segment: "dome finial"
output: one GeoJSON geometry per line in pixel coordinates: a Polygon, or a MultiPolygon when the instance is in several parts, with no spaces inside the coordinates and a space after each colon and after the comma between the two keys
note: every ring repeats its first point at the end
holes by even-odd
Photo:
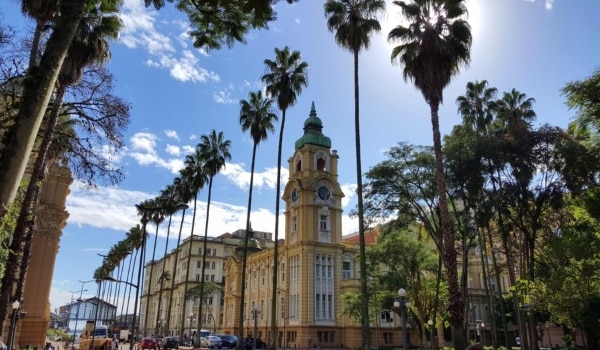
{"type": "Polygon", "coordinates": [[[311,110],[309,116],[316,116],[316,112],[315,105],[314,101],[312,101],[311,110]]]}

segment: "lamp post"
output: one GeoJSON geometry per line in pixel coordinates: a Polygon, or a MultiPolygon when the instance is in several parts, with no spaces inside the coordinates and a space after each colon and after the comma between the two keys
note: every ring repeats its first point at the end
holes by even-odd
{"type": "Polygon", "coordinates": [[[77,300],[78,304],[77,305],[77,309],[76,316],[75,325],[73,333],[73,338],[72,349],[74,350],[75,348],[75,344],[76,334],[78,322],[80,306],[82,301],[83,301],[82,297],[82,293],[89,290],[85,289],[84,290],[84,285],[87,283],[93,282],[93,280],[88,280],[90,281],[79,281],[82,285],[81,284],[80,294],[79,298],[77,300]]]}
{"type": "Polygon", "coordinates": [[[256,350],[257,340],[257,325],[258,317],[261,313],[261,311],[254,306],[253,306],[251,311],[251,315],[254,322],[253,327],[253,345],[252,350],[256,350]]]}
{"type": "Polygon", "coordinates": [[[15,300],[12,304],[11,324],[10,326],[9,333],[9,337],[7,347],[8,350],[12,350],[13,348],[15,333],[19,317],[20,307],[20,302],[19,300],[15,300]]]}
{"type": "Polygon", "coordinates": [[[158,320],[159,329],[158,336],[161,336],[162,334],[162,327],[164,323],[164,319],[162,318],[158,320]]]}
{"type": "Polygon", "coordinates": [[[188,316],[189,320],[190,327],[189,328],[189,339],[190,345],[194,345],[191,343],[193,342],[192,335],[192,327],[195,317],[193,313],[188,316]]]}
{"type": "Polygon", "coordinates": [[[478,325],[480,328],[482,343],[483,346],[485,346],[485,324],[482,320],[481,323],[478,325]]]}
{"type": "Polygon", "coordinates": [[[399,308],[401,316],[402,327],[403,333],[403,350],[408,350],[408,343],[407,320],[407,311],[411,305],[407,298],[407,291],[403,288],[398,289],[398,297],[394,303],[394,307],[399,308]]]}
{"type": "Polygon", "coordinates": [[[433,329],[434,331],[433,325],[434,327],[434,321],[430,319],[427,321],[428,327],[429,325],[430,334],[431,346],[431,350],[433,350],[434,346],[434,334],[433,329]]]}
{"type": "MultiPolygon", "coordinates": [[[[124,283],[136,289],[136,302],[134,306],[134,312],[132,316],[131,335],[130,350],[134,350],[135,336],[135,331],[137,307],[137,297],[139,290],[138,285],[123,280],[119,280],[111,276],[106,276],[102,279],[104,280],[113,282],[124,283]]],[[[139,277],[138,275],[138,283],[140,282],[139,277]]]]}

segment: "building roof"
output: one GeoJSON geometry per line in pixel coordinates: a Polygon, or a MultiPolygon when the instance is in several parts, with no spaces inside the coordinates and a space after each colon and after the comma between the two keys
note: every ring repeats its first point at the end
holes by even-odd
{"type": "Polygon", "coordinates": [[[317,117],[317,114],[315,109],[314,100],[311,106],[311,110],[309,116],[304,123],[304,135],[298,139],[295,143],[295,149],[297,150],[301,148],[306,144],[310,144],[327,148],[331,148],[331,139],[322,133],[322,128],[323,128],[321,119],[317,117]]]}

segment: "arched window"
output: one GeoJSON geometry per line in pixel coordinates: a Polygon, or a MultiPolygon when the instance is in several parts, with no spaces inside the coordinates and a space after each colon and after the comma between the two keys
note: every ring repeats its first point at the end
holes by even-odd
{"type": "Polygon", "coordinates": [[[295,157],[294,161],[295,167],[295,172],[300,172],[302,169],[302,162],[301,157],[299,154],[295,157]]]}
{"type": "Polygon", "coordinates": [[[329,158],[326,152],[322,151],[320,151],[315,154],[314,160],[315,158],[315,169],[318,170],[324,171],[328,171],[329,162],[329,158]]]}

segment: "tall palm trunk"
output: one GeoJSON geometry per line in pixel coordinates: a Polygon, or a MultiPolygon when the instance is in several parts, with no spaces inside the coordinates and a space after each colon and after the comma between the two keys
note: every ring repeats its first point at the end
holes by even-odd
{"type": "MultiPolygon", "coordinates": [[[[130,285],[126,283],[124,286],[123,293],[123,300],[127,300],[127,309],[125,309],[126,302],[122,302],[120,314],[122,315],[126,315],[128,310],[127,311],[128,307],[129,299],[130,295],[131,285],[130,285]],[[129,290],[129,293],[126,291],[129,290]],[[127,295],[127,297],[124,296],[127,295]]],[[[127,255],[129,255],[129,263],[127,268],[126,277],[125,281],[131,282],[130,273],[132,272],[131,269],[134,258],[132,252],[131,252],[127,255]]],[[[123,320],[121,317],[120,321],[122,324],[123,320]]],[[[125,317],[125,320],[127,320],[127,317],[125,317]]]]}
{"type": "Polygon", "coordinates": [[[23,95],[18,114],[15,120],[15,125],[6,132],[4,138],[4,149],[0,157],[0,184],[0,219],[4,218],[8,208],[14,199],[20,182],[22,178],[37,135],[49,102],[63,62],[78,25],[84,15],[87,2],[78,0],[66,0],[61,2],[60,9],[61,15],[54,30],[47,43],[45,52],[41,59],[39,66],[29,70],[23,88],[23,95]]]}
{"type": "Polygon", "coordinates": [[[359,79],[358,50],[353,51],[354,61],[354,88],[355,110],[355,137],[356,159],[357,191],[359,230],[359,245],[360,267],[361,312],[361,323],[362,345],[364,350],[369,350],[371,342],[369,314],[369,298],[367,284],[366,246],[365,237],[364,214],[363,196],[362,173],[361,153],[359,105],[359,79]]]}
{"type": "MultiPolygon", "coordinates": [[[[148,291],[144,321],[144,331],[146,332],[148,328],[148,318],[150,299],[152,293],[153,281],[153,271],[155,263],[155,258],[157,242],[159,227],[159,223],[155,222],[156,227],[154,244],[153,245],[152,260],[150,266],[148,285],[148,291]]],[[[150,329],[154,329],[151,326],[150,329]]],[[[169,222],[170,225],[170,219],[169,222]]]]}
{"type": "Polygon", "coordinates": [[[281,127],[279,136],[278,147],[277,177],[276,184],[276,196],[275,215],[274,242],[273,287],[271,305],[271,337],[270,348],[272,349],[276,348],[276,341],[275,343],[276,335],[276,302],[278,286],[278,266],[279,242],[278,238],[279,230],[279,218],[280,202],[281,170],[282,146],[286,114],[286,109],[282,109],[282,114],[281,127]]]}
{"type": "MultiPolygon", "coordinates": [[[[241,287],[239,314],[237,336],[238,338],[237,349],[241,350],[244,346],[242,339],[244,339],[243,329],[244,313],[245,287],[246,279],[247,263],[248,245],[250,233],[250,222],[252,198],[256,151],[257,147],[256,141],[253,146],[251,165],[251,174],[249,188],[248,202],[246,226],[244,237],[241,280],[240,289],[241,287]]],[[[276,284],[273,290],[273,295],[276,295],[276,284]]],[[[275,325],[272,315],[271,324],[275,325]]],[[[271,328],[272,336],[274,331],[271,328]]],[[[273,307],[273,300],[272,302],[272,309],[273,307]]]]}
{"type": "MultiPolygon", "coordinates": [[[[198,190],[194,195],[194,205],[192,222],[190,238],[190,243],[188,253],[188,263],[186,268],[185,281],[184,293],[184,297],[187,296],[189,285],[189,277],[191,262],[193,241],[193,237],[195,224],[197,205],[197,196],[198,190]]],[[[181,312],[180,329],[180,334],[183,334],[183,330],[185,321],[185,316],[186,318],[185,312],[181,312]]],[[[185,303],[188,301],[185,298],[183,302],[184,304],[182,310],[185,310],[185,303]]],[[[191,333],[190,336],[191,338],[191,333]]]]}
{"type": "Polygon", "coordinates": [[[178,260],[179,260],[179,256],[182,228],[186,209],[184,209],[182,213],[182,217],[179,231],[178,235],[177,246],[173,263],[171,278],[171,283],[169,300],[169,304],[167,314],[167,318],[166,320],[167,326],[166,330],[169,331],[170,329],[170,325],[171,315],[173,300],[173,295],[175,283],[175,279],[178,260]]]}
{"type": "MultiPolygon", "coordinates": [[[[161,276],[164,276],[165,271],[166,267],[166,258],[168,249],[168,245],[170,234],[170,229],[171,225],[172,215],[170,215],[168,224],[166,241],[165,243],[165,247],[163,257],[162,269],[161,276]]],[[[157,319],[160,319],[161,316],[162,298],[163,291],[164,281],[161,280],[161,284],[159,292],[158,304],[157,313],[157,319]]],[[[158,329],[156,333],[158,334],[158,329]]]]}
{"type": "MultiPolygon", "coordinates": [[[[204,238],[203,246],[202,267],[201,272],[200,291],[199,310],[198,314],[197,333],[197,343],[195,344],[200,344],[200,331],[202,328],[202,313],[204,297],[205,274],[206,264],[206,260],[207,238],[208,232],[209,216],[211,199],[212,191],[212,187],[214,175],[210,174],[209,183],[207,203],[207,207],[204,238]]],[[[191,333],[190,336],[191,339],[191,333]]]]}
{"type": "Polygon", "coordinates": [[[431,113],[436,174],[436,185],[439,198],[439,204],[441,227],[443,235],[444,244],[443,259],[448,278],[449,303],[448,308],[450,316],[450,322],[455,350],[461,350],[466,348],[465,330],[463,324],[464,317],[463,300],[458,280],[457,261],[457,253],[455,247],[455,239],[451,221],[449,215],[446,191],[446,184],[444,175],[443,156],[440,131],[439,126],[439,100],[431,100],[429,102],[431,113]]]}

